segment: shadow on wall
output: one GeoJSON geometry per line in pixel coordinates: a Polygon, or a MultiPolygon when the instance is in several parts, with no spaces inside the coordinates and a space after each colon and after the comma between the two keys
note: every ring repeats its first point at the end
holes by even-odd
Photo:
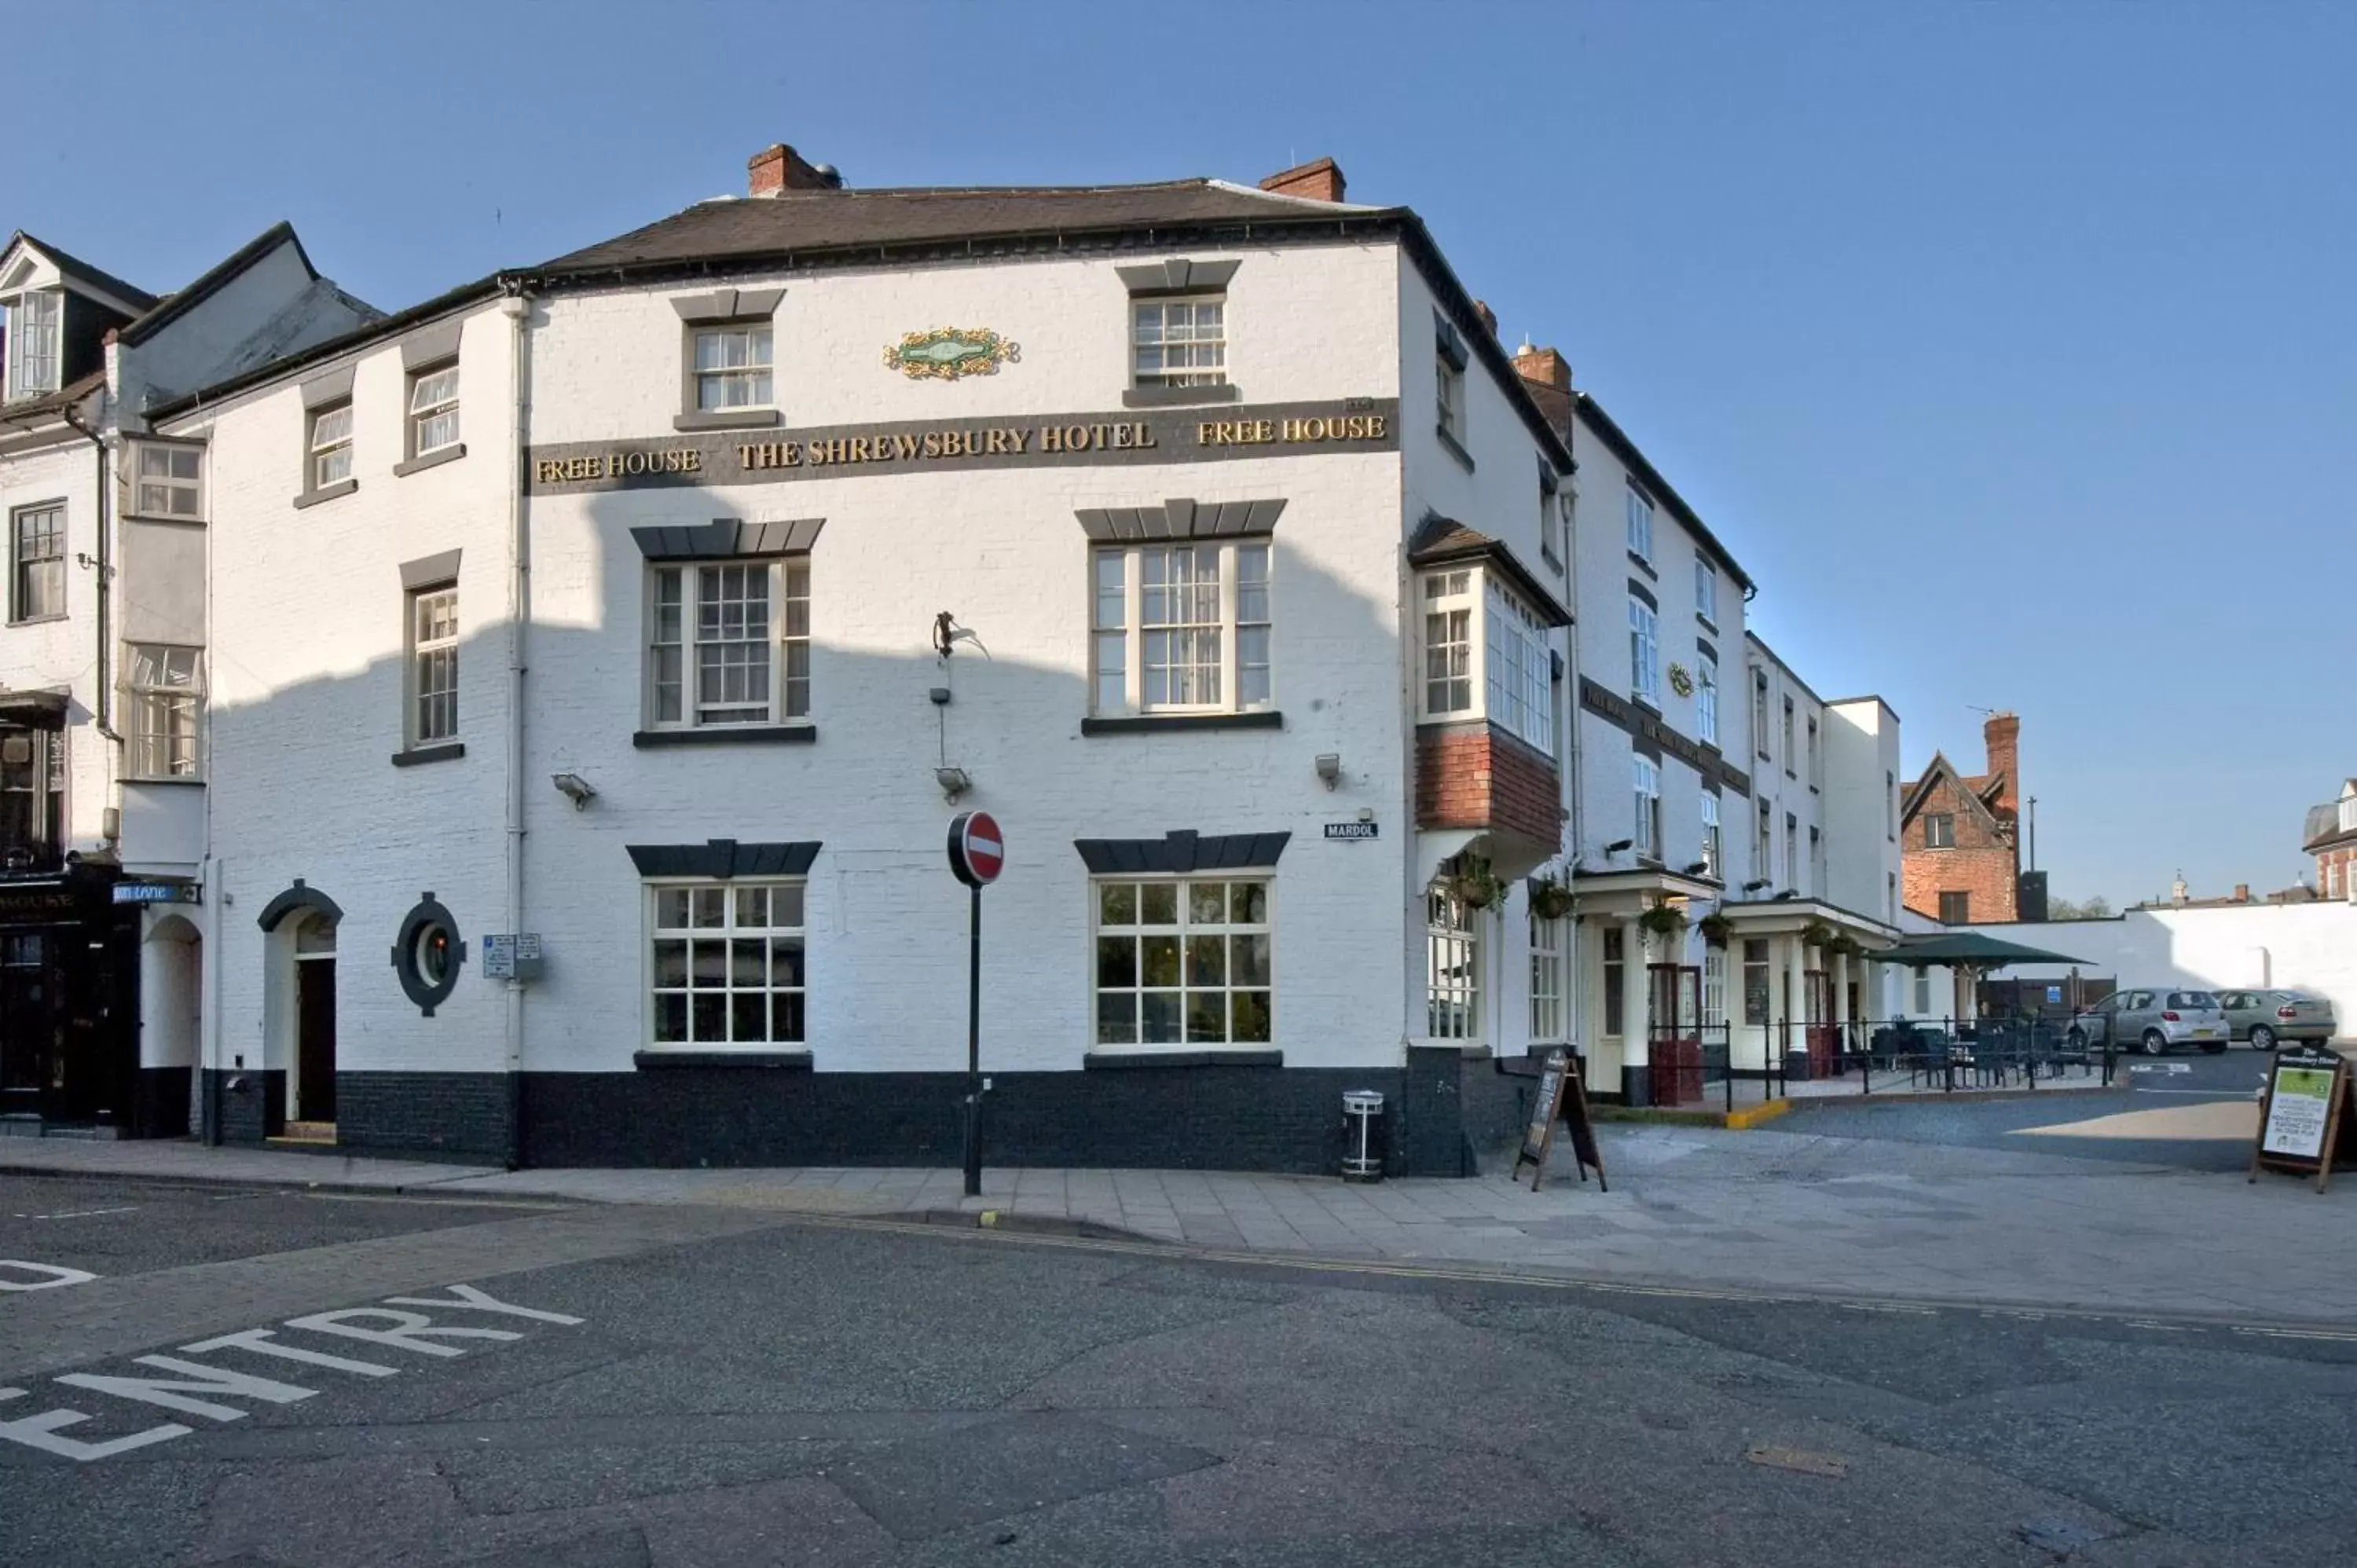
{"type": "MultiPolygon", "coordinates": [[[[1084,736],[1088,548],[1062,499],[1041,499],[1038,558],[1050,562],[1065,624],[1046,635],[1035,583],[1004,590],[981,558],[900,564],[888,627],[873,615],[845,633],[837,581],[877,581],[881,557],[839,519],[812,554],[811,715],[816,738],[685,745],[646,735],[648,575],[629,531],[644,510],[598,516],[595,618],[532,628],[524,773],[528,925],[544,939],[547,969],[525,1004],[522,1099],[511,1099],[505,988],[482,977],[482,938],[507,924],[507,639],[499,626],[458,641],[460,757],[399,767],[409,660],[403,654],[213,711],[213,842],[224,890],[216,1069],[242,1056],[266,1096],[290,1096],[307,1026],[253,918],[298,877],[339,905],[332,1031],[339,1144],[550,1164],[947,1164],[958,1158],[964,1046],[965,899],[943,865],[942,826],[956,809],[992,810],[1011,840],[1007,877],[987,898],[983,1059],[995,1069],[988,1121],[999,1161],[1329,1170],[1340,1148],[1340,1091],[1369,1086],[1404,1095],[1393,1160],[1458,1174],[1465,1141],[1456,1067],[1412,1093],[1399,1049],[1413,907],[1398,861],[1321,843],[1316,823],[1369,806],[1412,835],[1398,650],[1383,607],[1275,542],[1273,681],[1282,729],[1084,736]],[[1291,831],[1275,897],[1276,1039],[1286,1065],[1082,1068],[1094,1036],[1091,909],[1075,837],[1158,840],[1176,829],[1214,834],[1291,831]],[[634,1067],[648,1006],[641,881],[627,845],[823,843],[807,887],[808,1039],[763,1041],[778,1065],[634,1067]],[[404,920],[428,894],[452,913],[466,950],[456,989],[426,1022],[392,959],[404,920]],[[945,665],[926,646],[934,613],[946,607],[977,628],[991,658],[964,646],[945,665]],[[562,772],[587,782],[595,797],[576,811],[551,783],[562,772]],[[974,787],[949,803],[935,779],[941,767],[963,768],[974,787]],[[1329,751],[1344,757],[1340,789],[1318,782],[1312,758],[1329,751]],[[905,637],[905,655],[852,644],[905,637]]],[[[387,572],[387,643],[400,634],[403,599],[387,572]]]]}

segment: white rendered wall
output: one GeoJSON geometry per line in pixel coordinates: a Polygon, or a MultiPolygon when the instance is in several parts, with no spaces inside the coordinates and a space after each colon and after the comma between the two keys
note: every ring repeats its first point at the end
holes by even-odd
{"type": "MultiPolygon", "coordinates": [[[[2000,940],[2035,946],[2086,961],[2075,967],[2084,975],[2112,977],[2120,987],[2184,985],[2211,989],[2273,987],[2309,990],[2331,999],[2341,1036],[2357,1035],[2357,903],[2321,901],[2304,905],[2255,905],[2227,908],[2135,909],[2112,918],[1975,927],[2000,940]]],[[[2065,976],[2072,966],[2016,965],[2003,972],[2012,978],[2053,980],[2065,976]]]]}
{"type": "Polygon", "coordinates": [[[1900,724],[1896,714],[1877,698],[1836,702],[1825,709],[1826,779],[1824,815],[1827,842],[1828,900],[1845,908],[1890,924],[1897,918],[1890,892],[1900,867],[1900,848],[1895,829],[1894,786],[1899,766],[1900,724]]]}
{"type": "MultiPolygon", "coordinates": [[[[59,445],[0,457],[0,528],[7,548],[13,552],[13,516],[18,508],[62,500],[65,512],[64,564],[66,615],[61,618],[0,626],[0,684],[9,688],[70,691],[71,697],[64,739],[68,749],[67,847],[85,854],[102,849],[102,817],[110,798],[113,750],[91,727],[99,689],[97,631],[98,594],[95,574],[75,558],[98,553],[98,470],[95,446],[76,434],[59,445]]],[[[0,602],[13,607],[14,580],[0,578],[0,602]]]]}

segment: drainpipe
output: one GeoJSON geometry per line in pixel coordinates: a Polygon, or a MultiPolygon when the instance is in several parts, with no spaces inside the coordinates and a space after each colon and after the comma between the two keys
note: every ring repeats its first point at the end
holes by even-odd
{"type": "Polygon", "coordinates": [[[95,656],[96,685],[93,709],[97,731],[113,740],[110,624],[112,567],[109,518],[110,471],[105,439],[69,408],[63,412],[64,421],[93,445],[96,479],[96,541],[95,573],[99,584],[95,621],[95,656]]]}
{"type": "MultiPolygon", "coordinates": [[[[525,787],[525,679],[527,671],[527,622],[531,611],[529,537],[522,487],[527,405],[523,381],[529,297],[512,284],[499,307],[511,324],[511,385],[514,421],[508,446],[509,573],[507,616],[508,736],[505,843],[507,932],[516,934],[525,930],[524,811],[525,787]]],[[[505,986],[505,1047],[510,1123],[506,1164],[512,1170],[524,1163],[523,1053],[525,982],[511,976],[505,986]]]]}

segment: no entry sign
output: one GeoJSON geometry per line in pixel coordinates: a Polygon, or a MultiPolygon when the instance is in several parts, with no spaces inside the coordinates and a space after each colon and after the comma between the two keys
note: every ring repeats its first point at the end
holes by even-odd
{"type": "Polygon", "coordinates": [[[960,882],[977,889],[995,881],[1004,867],[1004,842],[995,819],[985,812],[974,811],[959,814],[949,826],[948,853],[951,868],[960,882]]]}

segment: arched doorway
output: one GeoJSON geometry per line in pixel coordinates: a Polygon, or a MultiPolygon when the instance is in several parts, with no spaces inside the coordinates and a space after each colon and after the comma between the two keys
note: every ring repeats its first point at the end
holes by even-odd
{"type": "Polygon", "coordinates": [[[290,1136],[331,1134],[335,1121],[336,1027],[336,922],[323,912],[307,909],[293,922],[294,1006],[293,1069],[288,1077],[289,1098],[286,1116],[290,1136]]]}
{"type": "Polygon", "coordinates": [[[185,917],[177,913],[153,917],[140,950],[140,1024],[137,1131],[146,1136],[178,1136],[195,1123],[196,1068],[199,1058],[202,1001],[202,937],[197,926],[185,917]]]}

